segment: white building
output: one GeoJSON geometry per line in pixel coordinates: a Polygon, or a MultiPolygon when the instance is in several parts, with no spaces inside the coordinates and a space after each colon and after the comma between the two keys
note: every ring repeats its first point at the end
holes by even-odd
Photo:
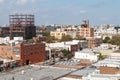
{"type": "Polygon", "coordinates": [[[114,50],[118,50],[119,48],[119,46],[110,44],[108,43],[103,43],[101,44],[100,44],[99,48],[103,50],[110,49],[114,50]]]}
{"type": "Polygon", "coordinates": [[[21,43],[23,41],[23,37],[13,37],[13,40],[10,40],[10,37],[0,37],[0,44],[8,44],[8,45],[21,43]]]}
{"type": "Polygon", "coordinates": [[[101,33],[106,34],[117,34],[117,30],[116,30],[114,25],[109,25],[105,24],[107,25],[103,24],[105,25],[101,25],[100,29],[101,33]]]}
{"type": "Polygon", "coordinates": [[[65,49],[71,51],[71,45],[78,45],[78,43],[70,41],[66,42],[62,42],[54,43],[46,43],[46,47],[48,47],[52,49],[61,49],[61,50],[65,49]]]}
{"type": "Polygon", "coordinates": [[[98,55],[93,53],[94,52],[89,49],[84,49],[84,50],[76,52],[75,53],[75,58],[78,59],[83,59],[88,60],[92,62],[96,62],[98,59],[98,55]]]}
{"type": "Polygon", "coordinates": [[[115,25],[112,25],[102,24],[98,29],[97,27],[95,31],[94,32],[94,36],[97,37],[98,37],[98,36],[103,38],[104,39],[106,38],[104,37],[109,37],[111,39],[113,35],[119,34],[120,32],[119,33],[120,30],[118,28],[118,33],[116,29],[115,30],[115,25]]]}

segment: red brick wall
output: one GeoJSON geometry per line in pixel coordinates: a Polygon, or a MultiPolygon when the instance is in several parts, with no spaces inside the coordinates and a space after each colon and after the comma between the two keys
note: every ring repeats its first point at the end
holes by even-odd
{"type": "Polygon", "coordinates": [[[94,37],[94,28],[90,28],[90,37],[94,37]]]}
{"type": "MultiPolygon", "coordinates": [[[[15,47],[21,47],[19,45],[13,46],[5,45],[1,45],[0,48],[0,57],[3,58],[12,58],[14,60],[19,60],[20,58],[15,56],[14,52],[13,51],[15,47]]],[[[19,53],[18,52],[18,54],[19,54],[19,53]]]]}
{"type": "Polygon", "coordinates": [[[75,45],[71,45],[71,53],[75,53],[73,52],[78,51],[78,45],[77,44],[75,45]]]}
{"type": "Polygon", "coordinates": [[[26,62],[28,59],[30,64],[37,63],[43,61],[44,61],[45,57],[45,44],[38,44],[26,45],[22,44],[24,45],[21,45],[21,65],[26,65],[26,62]]]}
{"type": "Polygon", "coordinates": [[[88,38],[86,38],[88,41],[88,48],[93,48],[98,46],[102,43],[102,39],[99,39],[92,37],[88,38]]]}
{"type": "Polygon", "coordinates": [[[102,66],[100,68],[100,74],[117,74],[119,71],[120,70],[116,67],[112,67],[102,66]]]}

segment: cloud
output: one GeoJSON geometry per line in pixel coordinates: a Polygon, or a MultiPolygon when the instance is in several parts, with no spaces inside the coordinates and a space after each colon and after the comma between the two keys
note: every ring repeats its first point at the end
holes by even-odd
{"type": "Polygon", "coordinates": [[[19,4],[23,5],[27,3],[29,1],[27,0],[17,0],[17,4],[19,4]]]}
{"type": "Polygon", "coordinates": [[[80,14],[84,14],[88,12],[85,10],[80,10],[80,14]]]}
{"type": "Polygon", "coordinates": [[[3,3],[4,0],[0,0],[0,3],[3,3]]]}
{"type": "Polygon", "coordinates": [[[50,0],[17,0],[17,4],[23,5],[29,2],[33,2],[32,3],[39,1],[40,2],[45,2],[50,0]]]}
{"type": "Polygon", "coordinates": [[[91,5],[91,7],[96,8],[102,7],[106,5],[106,2],[104,1],[100,1],[102,2],[93,3],[95,4],[91,5]]]}
{"type": "Polygon", "coordinates": [[[108,21],[110,19],[106,17],[102,17],[101,20],[104,21],[108,21]]]}

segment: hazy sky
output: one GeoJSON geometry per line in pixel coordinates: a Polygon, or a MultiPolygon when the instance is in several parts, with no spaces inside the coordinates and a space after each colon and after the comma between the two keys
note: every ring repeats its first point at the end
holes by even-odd
{"type": "Polygon", "coordinates": [[[81,24],[82,20],[85,19],[89,19],[91,25],[98,25],[106,23],[109,24],[120,24],[120,0],[0,0],[0,25],[9,24],[9,16],[10,14],[19,13],[26,13],[33,14],[35,15],[35,19],[36,25],[47,24],[81,24]]]}

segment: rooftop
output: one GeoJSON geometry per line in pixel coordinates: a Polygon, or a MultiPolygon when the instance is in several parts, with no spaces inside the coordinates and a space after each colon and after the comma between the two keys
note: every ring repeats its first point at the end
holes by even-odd
{"type": "Polygon", "coordinates": [[[10,72],[2,73],[0,73],[1,77],[0,75],[0,80],[12,80],[13,76],[15,80],[31,80],[29,79],[33,80],[31,79],[36,80],[52,80],[56,78],[64,75],[72,71],[71,69],[61,68],[57,68],[49,66],[41,66],[38,65],[34,66],[27,66],[16,69],[10,72]]]}
{"type": "Polygon", "coordinates": [[[120,67],[120,57],[118,56],[114,57],[116,56],[112,57],[109,57],[94,64],[92,65],[99,67],[99,66],[103,66],[116,67],[120,67]]]}
{"type": "Polygon", "coordinates": [[[82,69],[75,72],[71,73],[71,75],[75,75],[84,76],[88,76],[88,74],[90,74],[94,72],[95,72],[96,69],[94,68],[84,68],[86,69],[82,69]]]}

